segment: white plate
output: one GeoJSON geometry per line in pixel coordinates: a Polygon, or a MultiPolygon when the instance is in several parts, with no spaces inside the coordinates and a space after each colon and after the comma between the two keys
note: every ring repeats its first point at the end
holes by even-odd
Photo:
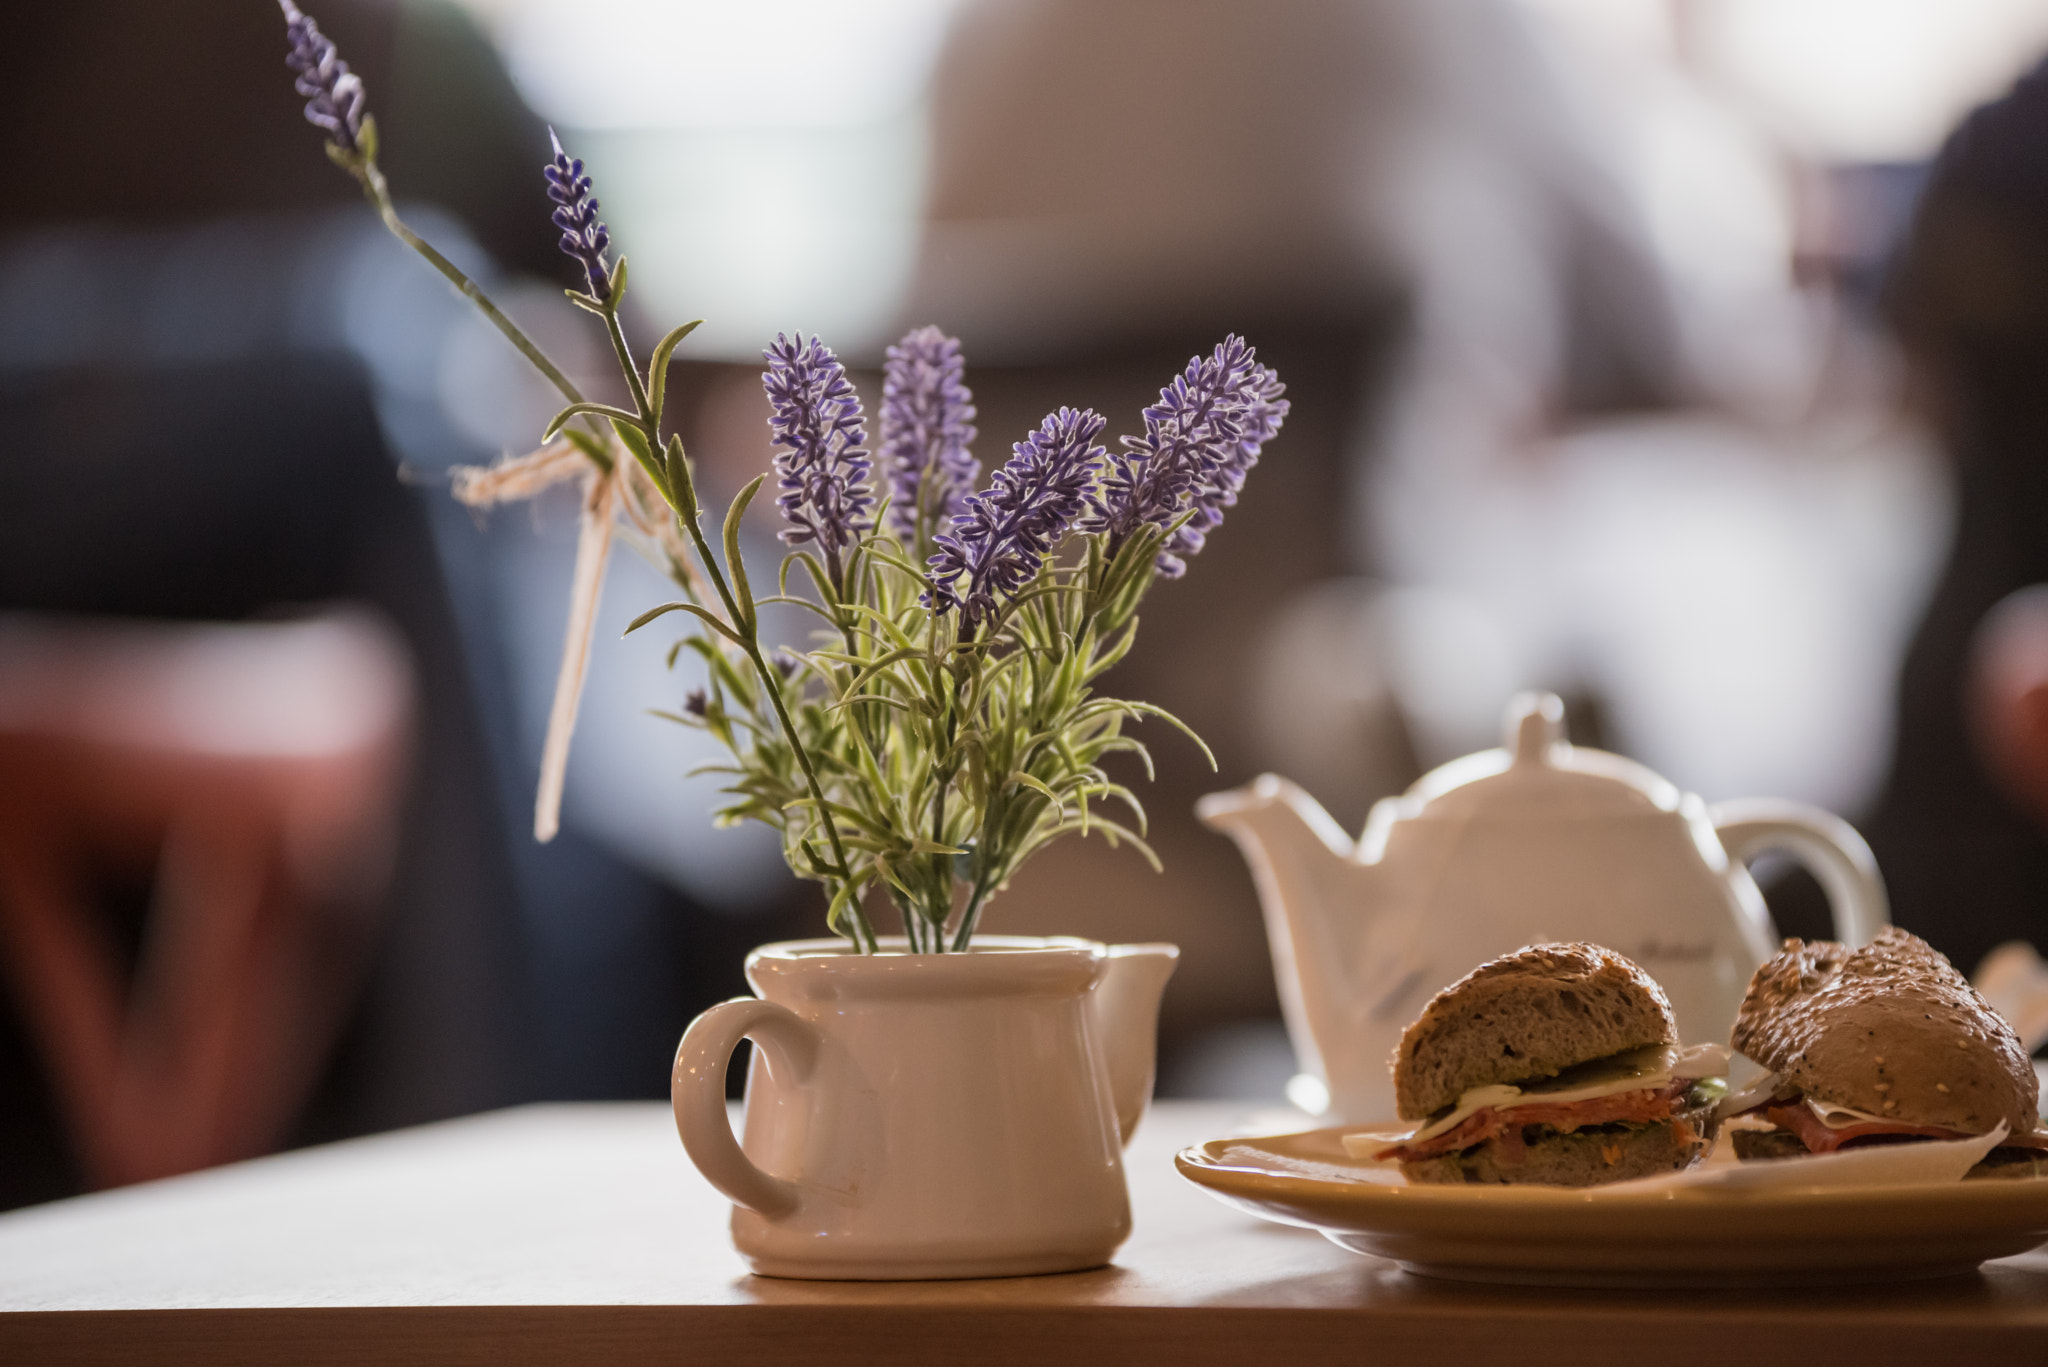
{"type": "Polygon", "coordinates": [[[2048,1178],[1917,1185],[1764,1190],[1709,1188],[1637,1190],[1626,1184],[1587,1189],[1498,1186],[1409,1186],[1395,1168],[1371,1166],[1348,1157],[1339,1138],[1360,1128],[1351,1126],[1274,1136],[1214,1140],[1181,1151],[1175,1161],[1182,1174],[1227,1203],[1269,1220],[1317,1230],[1342,1247],[1394,1260],[1411,1272],[1441,1278],[1545,1285],[1696,1286],[1819,1284],[1925,1278],[1966,1273],[1987,1259],[2016,1255],[2048,1241],[2048,1178]]]}

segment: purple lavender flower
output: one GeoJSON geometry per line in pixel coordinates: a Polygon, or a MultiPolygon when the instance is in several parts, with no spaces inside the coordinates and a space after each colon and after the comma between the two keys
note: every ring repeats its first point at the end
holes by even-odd
{"type": "Polygon", "coordinates": [[[348,64],[338,58],[336,45],[319,31],[314,20],[299,10],[290,0],[280,0],[291,46],[286,63],[296,74],[295,89],[307,99],[305,119],[323,129],[332,143],[351,153],[359,153],[365,93],[361,79],[350,71],[348,64]]]}
{"type": "Polygon", "coordinates": [[[929,559],[931,588],[923,600],[935,613],[958,607],[963,615],[963,636],[995,610],[997,594],[1013,597],[1029,583],[1087,505],[1090,490],[1105,451],[1093,444],[1106,422],[1096,412],[1063,407],[1045,419],[1038,431],[1013,447],[1014,457],[997,471],[991,488],[968,498],[965,511],[953,519],[951,532],[934,537],[940,551],[929,559]]]}
{"type": "MultiPolygon", "coordinates": [[[[1228,507],[1242,481],[1243,470],[1236,471],[1234,484],[1225,470],[1235,461],[1249,469],[1242,452],[1254,373],[1265,369],[1256,365],[1254,350],[1232,333],[1206,358],[1198,356],[1161,391],[1160,401],[1144,410],[1145,435],[1121,439],[1125,450],[1110,457],[1109,468],[1081,530],[1105,536],[1105,553],[1112,558],[1142,526],[1167,527],[1205,495],[1228,507]]],[[[1186,571],[1177,536],[1175,548],[1162,548],[1157,563],[1159,574],[1174,579],[1186,571]]]]}
{"type": "Polygon", "coordinates": [[[603,300],[609,292],[609,273],[604,255],[610,243],[607,226],[596,218],[600,202],[590,194],[593,180],[584,172],[584,162],[568,157],[552,127],[549,132],[555,156],[544,169],[548,196],[557,206],[551,219],[562,232],[559,248],[584,266],[592,298],[603,300]]]}
{"type": "Polygon", "coordinates": [[[702,688],[693,688],[686,692],[683,702],[683,710],[687,715],[698,718],[704,718],[708,711],[708,701],[706,690],[702,688]]]}
{"type": "Polygon", "coordinates": [[[962,513],[980,473],[980,464],[967,449],[977,434],[970,420],[977,414],[963,380],[964,365],[959,342],[931,325],[912,331],[886,352],[879,456],[892,494],[888,516],[890,529],[906,539],[915,538],[921,518],[953,518],[962,513]]]}
{"type": "Polygon", "coordinates": [[[1254,364],[1242,390],[1243,402],[1237,416],[1239,439],[1212,473],[1194,492],[1191,501],[1195,514],[1170,539],[1161,556],[1161,572],[1176,578],[1185,570],[1185,558],[1201,552],[1208,534],[1220,525],[1226,508],[1234,506],[1249,470],[1257,464],[1264,444],[1277,435],[1291,406],[1282,396],[1286,388],[1271,368],[1254,364]]]}
{"type": "Polygon", "coordinates": [[[780,334],[763,355],[770,365],[762,380],[773,410],[770,421],[779,480],[779,505],[790,527],[781,534],[787,544],[817,543],[823,551],[831,578],[839,580],[839,552],[871,526],[868,511],[874,500],[866,480],[870,469],[860,400],[834,353],[814,336],[806,341],[799,332],[795,340],[780,334]]]}

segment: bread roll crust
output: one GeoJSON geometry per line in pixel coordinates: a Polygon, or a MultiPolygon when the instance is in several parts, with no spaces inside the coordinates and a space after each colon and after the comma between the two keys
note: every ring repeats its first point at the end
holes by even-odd
{"type": "Polygon", "coordinates": [[[1782,951],[1754,974],[1731,1035],[1731,1047],[1818,1100],[1911,1123],[1982,1135],[2003,1121],[2017,1134],[2036,1128],[2039,1082],[2014,1031],[1937,951],[1909,932],[1890,926],[1869,945],[1853,950],[1838,942],[1786,940],[1782,951]]]}
{"type": "Polygon", "coordinates": [[[1550,1077],[1572,1066],[1628,1050],[1678,1042],[1673,1012],[1661,988],[1631,961],[1603,947],[1583,942],[1531,946],[1482,965],[1435,996],[1404,1034],[1392,1061],[1397,1110],[1402,1119],[1420,1120],[1449,1105],[1470,1088],[1501,1083],[1513,1084],[1550,1077]]]}

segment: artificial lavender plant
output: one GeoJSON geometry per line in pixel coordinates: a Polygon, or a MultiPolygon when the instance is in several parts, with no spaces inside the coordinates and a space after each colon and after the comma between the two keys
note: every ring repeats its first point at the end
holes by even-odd
{"type": "MultiPolygon", "coordinates": [[[[896,910],[913,950],[966,949],[987,901],[1044,844],[1070,833],[1096,833],[1150,855],[1139,800],[1102,767],[1112,752],[1149,758],[1123,726],[1148,715],[1179,724],[1152,705],[1095,694],[1095,681],[1132,647],[1138,604],[1155,578],[1177,576],[1215,528],[1288,411],[1280,383],[1234,335],[1170,383],[1116,458],[1097,442],[1107,423],[1093,411],[1060,408],[1017,444],[985,490],[955,497],[955,476],[973,457],[951,437],[973,412],[956,340],[922,328],[890,350],[884,390],[886,508],[879,527],[845,540],[811,510],[822,501],[792,471],[826,467],[822,458],[799,465],[790,453],[822,449],[822,433],[840,431],[850,452],[863,430],[861,411],[817,340],[780,338],[764,354],[793,551],[784,564],[805,567],[817,597],[791,597],[824,620],[819,647],[798,657],[789,683],[797,746],[812,757],[832,814],[844,825],[863,893],[879,888],[896,910]],[[836,563],[813,552],[833,544],[845,555],[836,563]]],[[[684,639],[709,667],[709,691],[691,694],[675,720],[713,732],[733,761],[708,767],[729,777],[723,820],[761,819],[782,825],[793,868],[808,866],[792,815],[807,806],[784,743],[750,679],[723,661],[728,652],[710,632],[684,639]]],[[[833,506],[867,508],[859,483],[865,464],[841,462],[833,506]]],[[[690,604],[674,603],[647,613],[635,627],[690,604]]]]}
{"type": "Polygon", "coordinates": [[[863,404],[838,357],[815,336],[781,335],[763,353],[785,554],[774,594],[757,596],[739,548],[741,520],[768,473],[757,477],[730,503],[717,549],[706,536],[690,461],[664,419],[668,366],[694,322],[671,330],[640,365],[618,317],[628,283],[583,164],[554,139],[542,186],[580,279],[567,297],[603,322],[630,406],[588,401],[473,282],[399,220],[382,173],[363,86],[311,19],[283,0],[296,85],[332,159],[356,179],[388,228],[466,295],[566,399],[531,455],[457,473],[456,495],[477,506],[529,496],[565,479],[581,481],[584,507],[569,625],[536,801],[536,836],[552,836],[598,593],[615,530],[669,572],[685,596],[640,615],[629,631],[676,612],[694,624],[669,657],[688,649],[705,671],[670,719],[711,732],[731,754],[720,823],[758,819],[779,829],[792,871],[824,885],[830,923],[864,953],[877,948],[869,905],[893,905],[913,952],[967,949],[987,901],[1041,847],[1070,832],[1132,842],[1149,859],[1142,805],[1102,764],[1114,752],[1150,759],[1123,726],[1149,716],[1180,724],[1151,704],[1096,695],[1096,680],[1132,647],[1138,604],[1155,578],[1180,576],[1231,505],[1288,411],[1279,381],[1235,335],[1173,379],[1114,455],[1097,442],[1106,421],[1092,411],[1062,408],[1046,417],[979,492],[973,407],[958,341],[929,326],[909,333],[885,357],[878,463],[869,453],[863,404]],[[789,603],[815,614],[822,625],[810,651],[763,647],[759,611],[762,603],[789,603]],[[809,578],[812,595],[789,592],[792,571],[809,578]]]}
{"type": "Polygon", "coordinates": [[[354,177],[388,228],[466,296],[568,401],[543,432],[541,450],[490,469],[457,471],[456,494],[476,506],[530,496],[564,479],[582,482],[583,510],[567,635],[543,755],[534,820],[537,839],[555,835],[569,744],[587,665],[589,643],[612,537],[621,523],[691,596],[690,608],[737,650],[757,681],[756,700],[778,717],[796,770],[807,778],[810,806],[805,827],[823,833],[805,872],[827,883],[831,921],[865,951],[876,943],[858,899],[859,886],[828,803],[782,701],[785,675],[769,663],[760,644],[756,609],[738,552],[738,522],[761,480],[757,479],[734,501],[724,525],[724,565],[704,535],[689,461],[678,436],[661,437],[667,373],[675,348],[697,323],[676,327],[657,344],[643,372],[618,320],[628,281],[626,261],[607,262],[610,240],[582,162],[565,154],[558,137],[542,174],[563,250],[582,267],[582,288],[566,292],[573,303],[602,319],[630,395],[630,410],[589,401],[474,282],[400,220],[377,162],[377,127],[365,110],[365,89],[317,26],[289,0],[280,0],[289,39],[287,65],[295,72],[307,119],[325,132],[328,157],[354,177]]]}

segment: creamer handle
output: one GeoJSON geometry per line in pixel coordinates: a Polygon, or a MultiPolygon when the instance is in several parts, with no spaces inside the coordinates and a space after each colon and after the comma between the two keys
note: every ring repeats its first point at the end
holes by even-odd
{"type": "Polygon", "coordinates": [[[751,1039],[766,1052],[769,1067],[798,1084],[809,1078],[822,1040],[816,1029],[782,1006],[753,998],[737,998],[709,1008],[689,1025],[680,1043],[672,1070],[671,1099],[677,1130],[687,1154],[708,1181],[734,1203],[773,1220],[792,1213],[800,1202],[798,1185],[765,1172],[749,1160],[734,1137],[726,1107],[726,1075],[732,1052],[743,1037],[751,1039]]]}
{"type": "Polygon", "coordinates": [[[1865,841],[1847,821],[1815,806],[1779,799],[1741,799],[1711,806],[1708,813],[1730,858],[1745,863],[1766,850],[1782,850],[1795,856],[1819,881],[1828,897],[1837,938],[1854,947],[1869,943],[1889,922],[1888,900],[1874,855],[1865,841]]]}

